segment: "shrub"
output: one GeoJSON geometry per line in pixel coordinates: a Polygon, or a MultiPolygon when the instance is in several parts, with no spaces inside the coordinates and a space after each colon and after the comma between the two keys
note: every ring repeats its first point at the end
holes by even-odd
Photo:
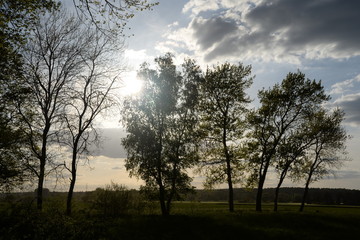
{"type": "Polygon", "coordinates": [[[112,182],[110,184],[105,186],[105,188],[96,188],[95,194],[94,209],[100,213],[100,214],[105,216],[114,217],[122,215],[127,214],[131,206],[131,201],[132,201],[130,193],[126,186],[117,184],[112,182]]]}

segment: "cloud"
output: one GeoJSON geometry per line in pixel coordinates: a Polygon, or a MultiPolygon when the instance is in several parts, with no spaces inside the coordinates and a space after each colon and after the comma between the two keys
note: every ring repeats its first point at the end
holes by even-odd
{"type": "Polygon", "coordinates": [[[110,168],[113,170],[122,170],[122,167],[112,167],[114,168],[110,168]]]}
{"type": "Polygon", "coordinates": [[[358,83],[360,83],[360,74],[355,77],[356,78],[346,80],[342,82],[339,82],[331,86],[331,90],[329,94],[344,94],[345,92],[349,92],[353,90],[355,85],[358,83]]]}
{"type": "Polygon", "coordinates": [[[110,158],[126,158],[126,152],[122,145],[121,144],[121,139],[126,136],[126,135],[125,131],[119,128],[103,128],[105,129],[100,129],[101,137],[102,142],[100,148],[96,149],[93,149],[93,156],[104,156],[110,158]]]}
{"type": "Polygon", "coordinates": [[[217,18],[206,19],[200,18],[194,19],[191,24],[191,28],[193,29],[195,39],[197,39],[197,43],[200,45],[201,49],[205,50],[211,47],[215,44],[222,41],[227,36],[235,31],[237,31],[238,27],[234,21],[221,18],[217,16],[217,18]]]}
{"type": "Polygon", "coordinates": [[[346,116],[345,122],[351,125],[356,126],[360,126],[360,93],[355,93],[357,94],[351,94],[345,95],[334,101],[334,105],[338,106],[345,111],[346,115],[345,118],[346,116]]]}
{"type": "Polygon", "coordinates": [[[185,13],[191,11],[193,15],[198,15],[199,13],[211,10],[214,10],[212,11],[219,9],[219,7],[218,0],[191,0],[184,6],[182,11],[185,13]]]}
{"type": "Polygon", "coordinates": [[[176,40],[182,42],[186,41],[195,42],[198,48],[192,48],[197,51],[196,55],[203,56],[205,60],[209,62],[218,60],[225,57],[229,60],[233,59],[255,60],[299,63],[300,59],[322,59],[327,58],[340,59],[360,55],[360,16],[357,11],[360,7],[360,1],[325,0],[317,1],[310,0],[294,1],[283,0],[265,1],[258,0],[254,1],[216,0],[207,1],[201,0],[191,0],[183,7],[183,12],[191,12],[193,19],[185,29],[194,33],[186,39],[180,38],[176,40]],[[217,17],[202,13],[216,10],[217,17]]]}
{"type": "Polygon", "coordinates": [[[338,179],[359,179],[360,177],[360,173],[359,171],[347,170],[340,170],[335,172],[335,178],[338,179]]]}

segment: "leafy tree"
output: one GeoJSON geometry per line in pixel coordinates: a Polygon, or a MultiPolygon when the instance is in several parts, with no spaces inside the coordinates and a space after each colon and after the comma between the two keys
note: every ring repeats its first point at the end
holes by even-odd
{"type": "Polygon", "coordinates": [[[249,152],[253,152],[251,158],[252,164],[254,164],[258,182],[258,188],[256,202],[256,210],[261,212],[261,204],[263,188],[268,170],[272,163],[279,149],[280,144],[282,140],[288,138],[293,130],[301,123],[303,118],[311,111],[329,98],[324,92],[323,87],[320,82],[313,81],[306,79],[304,73],[298,72],[296,73],[289,73],[285,79],[280,84],[276,84],[273,88],[267,90],[263,89],[258,94],[261,106],[249,115],[248,119],[252,129],[249,135],[253,140],[249,144],[249,152]]]}
{"type": "Polygon", "coordinates": [[[201,101],[199,106],[201,118],[201,127],[205,137],[203,161],[202,166],[206,175],[206,185],[210,187],[215,184],[227,182],[229,190],[229,211],[234,211],[233,194],[233,184],[241,179],[243,174],[242,170],[243,166],[241,162],[239,153],[241,148],[239,141],[242,137],[245,129],[245,121],[246,105],[250,100],[245,91],[252,83],[253,78],[250,76],[251,72],[251,66],[233,65],[226,63],[224,64],[207,70],[204,80],[201,85],[201,101]]]}
{"type": "Polygon", "coordinates": [[[162,213],[167,216],[170,212],[171,200],[192,189],[190,183],[191,179],[187,174],[185,170],[193,166],[197,159],[196,135],[194,132],[197,121],[194,109],[197,102],[197,82],[200,78],[200,70],[194,61],[188,60],[182,65],[183,69],[182,74],[177,71],[170,53],[162,57],[156,58],[157,70],[150,69],[148,64],[143,64],[137,76],[145,82],[141,94],[124,99],[123,119],[128,135],[122,142],[127,152],[126,169],[130,172],[130,176],[137,176],[144,180],[147,189],[157,190],[162,213]]]}
{"type": "Polygon", "coordinates": [[[305,174],[305,179],[306,179],[304,192],[300,208],[300,211],[303,211],[310,183],[311,183],[320,179],[335,168],[339,168],[343,164],[346,147],[345,143],[348,138],[346,131],[341,125],[344,119],[344,112],[339,109],[336,109],[330,113],[324,109],[319,109],[309,123],[308,127],[309,133],[314,138],[310,149],[307,151],[306,160],[302,170],[305,174]]]}

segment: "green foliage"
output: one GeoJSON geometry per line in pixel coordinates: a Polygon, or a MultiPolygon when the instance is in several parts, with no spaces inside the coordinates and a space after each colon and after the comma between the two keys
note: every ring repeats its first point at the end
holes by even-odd
{"type": "Polygon", "coordinates": [[[95,192],[95,197],[93,205],[94,209],[104,216],[109,217],[115,217],[123,215],[128,213],[133,203],[133,200],[130,192],[125,186],[121,185],[112,182],[104,188],[97,188],[95,192]]]}
{"type": "Polygon", "coordinates": [[[230,177],[234,183],[243,181],[243,172],[244,164],[241,160],[242,147],[240,142],[243,137],[243,134],[246,128],[245,115],[247,111],[246,106],[250,101],[249,97],[246,95],[245,90],[251,86],[253,78],[251,76],[251,66],[233,65],[226,63],[207,70],[205,78],[201,85],[201,101],[199,107],[199,113],[201,116],[201,129],[203,133],[204,140],[203,155],[203,171],[206,175],[206,186],[211,187],[216,184],[227,182],[230,177]],[[228,175],[229,167],[231,168],[231,176],[228,175]],[[228,162],[231,166],[227,166],[228,162]]]}
{"type": "Polygon", "coordinates": [[[150,69],[148,64],[143,64],[138,74],[139,78],[143,80],[144,86],[140,95],[125,98],[122,116],[128,135],[122,142],[128,154],[126,161],[126,167],[131,176],[137,176],[144,180],[147,186],[158,190],[163,213],[168,214],[172,199],[191,189],[190,178],[184,170],[191,167],[197,162],[197,140],[196,128],[197,118],[194,107],[197,102],[197,84],[200,74],[199,70],[194,61],[188,60],[183,65],[183,73],[177,72],[170,53],[162,57],[156,58],[157,70],[150,69]]]}
{"type": "Polygon", "coordinates": [[[260,108],[249,114],[248,120],[252,128],[249,137],[253,139],[248,146],[251,160],[258,178],[258,192],[257,209],[261,211],[261,200],[262,190],[266,177],[269,168],[273,162],[276,155],[284,139],[288,139],[304,122],[308,116],[324,102],[330,99],[325,93],[322,84],[313,80],[305,79],[305,75],[300,72],[296,73],[289,73],[284,80],[280,84],[276,84],[273,88],[267,90],[263,89],[258,94],[261,104],[260,108]]]}

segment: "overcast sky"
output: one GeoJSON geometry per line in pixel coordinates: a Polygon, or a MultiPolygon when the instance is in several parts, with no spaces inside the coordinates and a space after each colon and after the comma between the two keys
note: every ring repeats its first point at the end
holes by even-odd
{"type": "MultiPolygon", "coordinates": [[[[186,57],[195,58],[202,67],[227,61],[252,65],[255,78],[254,83],[249,92],[256,106],[257,91],[263,87],[267,88],[282,80],[288,72],[301,71],[310,79],[321,80],[327,92],[332,98],[330,106],[340,106],[346,113],[345,125],[352,137],[348,144],[348,152],[351,159],[337,174],[337,179],[327,179],[313,185],[320,187],[332,187],[360,189],[360,49],[360,0],[355,0],[245,0],[159,0],[160,4],[151,11],[140,12],[130,21],[128,34],[135,34],[127,40],[125,58],[134,72],[143,61],[151,61],[157,56],[171,51],[179,64],[186,57]]],[[[118,142],[121,135],[112,133],[104,150],[99,152],[93,161],[94,171],[104,165],[97,165],[96,159],[106,156],[107,161],[114,161],[115,165],[109,165],[109,171],[121,173],[121,179],[125,179],[123,166],[117,159],[124,156],[117,144],[110,141],[118,142]]],[[[82,186],[90,179],[84,174],[79,180],[82,186]]],[[[106,179],[117,182],[116,175],[109,174],[116,179],[106,179]]],[[[140,185],[134,180],[131,186],[140,185]]],[[[273,183],[269,178],[268,187],[273,183]]]]}

